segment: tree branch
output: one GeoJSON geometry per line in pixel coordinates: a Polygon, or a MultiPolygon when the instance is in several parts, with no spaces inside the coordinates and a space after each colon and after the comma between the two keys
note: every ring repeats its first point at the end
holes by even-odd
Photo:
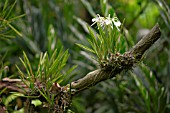
{"type": "Polygon", "coordinates": [[[141,60],[140,59],[146,50],[150,48],[154,43],[155,42],[159,39],[161,34],[160,29],[158,24],[156,24],[147,35],[142,38],[134,47],[130,52],[135,55],[136,55],[137,60],[141,60]]]}
{"type": "MultiPolygon", "coordinates": [[[[136,62],[140,61],[142,57],[146,50],[150,48],[160,37],[161,33],[158,24],[156,24],[147,35],[142,38],[134,47],[133,49],[132,49],[128,52],[126,52],[122,55],[117,54],[121,60],[118,64],[122,64],[118,67],[113,68],[114,66],[113,64],[113,67],[107,67],[107,70],[106,68],[98,69],[89,73],[84,77],[76,81],[70,82],[72,83],[65,86],[63,87],[68,88],[72,87],[71,88],[72,93],[74,94],[78,92],[86,89],[90,87],[95,85],[100,82],[114,77],[118,74],[124,70],[127,70],[133,67],[136,62]]],[[[0,81],[0,90],[6,88],[9,90],[11,90],[20,92],[24,93],[22,92],[24,91],[19,88],[22,87],[26,92],[29,91],[29,88],[24,85],[21,80],[17,79],[13,79],[5,78],[0,81]],[[20,87],[18,87],[19,85],[20,87]]],[[[114,64],[114,60],[110,62],[114,64]]],[[[112,60],[113,58],[109,59],[112,60]]]]}
{"type": "MultiPolygon", "coordinates": [[[[124,70],[126,70],[123,68],[117,68],[109,71],[104,69],[99,69],[89,73],[84,77],[76,81],[73,81],[71,84],[71,86],[68,84],[67,86],[72,87],[70,88],[75,89],[75,93],[88,88],[89,87],[93,86],[98,83],[102,81],[107,80],[107,79],[115,77],[115,76],[124,70]]],[[[123,55],[128,54],[129,54],[133,55],[136,61],[140,61],[141,58],[147,49],[149,49],[154,43],[155,42],[160,38],[161,33],[158,24],[156,24],[147,35],[142,38],[134,47],[133,49],[128,52],[127,52],[123,55]]],[[[131,69],[134,65],[134,64],[132,65],[126,65],[130,67],[131,69]]],[[[126,64],[130,64],[132,63],[128,63],[126,64]]],[[[129,61],[127,62],[132,62],[130,61],[129,61]]],[[[120,64],[122,64],[121,62],[120,64]]]]}

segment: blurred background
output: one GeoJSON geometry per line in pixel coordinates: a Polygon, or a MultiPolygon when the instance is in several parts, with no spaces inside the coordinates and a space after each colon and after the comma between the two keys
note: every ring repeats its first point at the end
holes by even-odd
{"type": "MultiPolygon", "coordinates": [[[[161,29],[161,38],[148,50],[143,59],[145,59],[131,71],[123,72],[115,78],[113,79],[102,82],[93,87],[86,90],[73,97],[72,104],[70,110],[76,113],[170,113],[169,94],[170,82],[170,0],[40,0],[8,0],[7,6],[5,0],[0,0],[0,12],[3,12],[4,5],[6,8],[6,12],[0,14],[0,68],[5,71],[0,71],[0,79],[5,77],[18,78],[19,74],[16,68],[16,63],[22,70],[22,66],[19,57],[22,57],[22,52],[25,51],[31,62],[32,67],[36,69],[39,61],[38,59],[41,52],[48,52],[50,56],[55,48],[59,48],[63,46],[65,50],[69,49],[70,56],[66,67],[67,69],[73,65],[78,65],[75,71],[70,75],[69,79],[64,81],[61,85],[64,85],[80,78],[84,76],[89,72],[99,68],[99,66],[96,61],[91,58],[91,54],[77,46],[75,43],[80,43],[88,46],[89,44],[86,38],[90,36],[87,27],[92,24],[92,18],[96,17],[96,13],[102,16],[109,16],[106,14],[116,14],[119,19],[123,24],[124,28],[124,33],[127,42],[121,47],[126,48],[124,52],[129,50],[145,35],[146,35],[153,26],[158,23],[161,29]],[[3,26],[4,22],[1,18],[5,18],[8,22],[5,23],[6,27],[3,26]],[[20,15],[22,16],[15,19],[14,17],[20,15]]],[[[91,27],[96,31],[96,27],[95,25],[91,27]]]]}

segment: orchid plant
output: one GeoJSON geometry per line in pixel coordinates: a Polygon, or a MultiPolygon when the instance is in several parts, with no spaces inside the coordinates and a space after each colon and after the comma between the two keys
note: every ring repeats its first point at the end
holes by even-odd
{"type": "Polygon", "coordinates": [[[98,14],[97,15],[96,17],[92,19],[92,24],[93,25],[89,26],[87,24],[90,36],[87,40],[88,40],[91,46],[91,48],[83,45],[81,44],[77,44],[77,45],[86,50],[90,52],[91,52],[97,56],[98,57],[93,59],[97,60],[100,66],[103,67],[103,63],[107,61],[109,58],[111,54],[119,53],[123,53],[125,50],[125,48],[123,48],[122,44],[126,44],[126,42],[123,36],[120,31],[122,25],[118,18],[115,16],[112,17],[112,19],[109,13],[107,17],[103,17],[98,14]],[[97,24],[97,28],[96,32],[90,27],[94,25],[97,24]]]}

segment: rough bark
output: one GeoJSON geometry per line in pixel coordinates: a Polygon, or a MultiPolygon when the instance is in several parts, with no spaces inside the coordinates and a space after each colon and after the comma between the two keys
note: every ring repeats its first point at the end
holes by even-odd
{"type": "Polygon", "coordinates": [[[147,35],[142,38],[134,47],[130,52],[136,56],[137,60],[140,60],[145,51],[151,47],[160,37],[161,34],[160,29],[158,24],[156,24],[147,35]]]}
{"type": "MultiPolygon", "coordinates": [[[[75,89],[75,92],[79,92],[80,91],[88,88],[89,87],[93,86],[98,83],[102,81],[107,80],[107,79],[115,77],[117,74],[124,70],[124,69],[120,68],[122,69],[118,69],[110,71],[102,70],[104,69],[99,69],[89,73],[84,77],[76,81],[73,81],[71,84],[71,86],[67,85],[73,89],[75,89]]],[[[131,55],[135,56],[136,61],[140,61],[146,50],[148,50],[154,43],[155,42],[160,38],[161,33],[159,27],[159,26],[157,23],[150,31],[147,35],[142,38],[128,53],[133,54],[131,55]]]]}

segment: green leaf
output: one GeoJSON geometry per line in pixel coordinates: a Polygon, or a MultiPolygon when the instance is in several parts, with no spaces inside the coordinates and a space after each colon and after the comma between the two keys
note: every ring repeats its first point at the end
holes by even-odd
{"type": "Polygon", "coordinates": [[[3,34],[0,34],[0,37],[3,38],[3,37],[6,38],[15,38],[15,36],[3,34]]]}
{"type": "Polygon", "coordinates": [[[93,17],[97,16],[96,15],[92,8],[92,7],[88,1],[86,0],[81,0],[81,1],[88,11],[91,15],[93,17]]]}
{"type": "Polygon", "coordinates": [[[61,73],[60,75],[58,74],[54,79],[53,77],[52,83],[56,83],[54,82],[61,83],[64,79],[64,77],[61,73]]]}
{"type": "Polygon", "coordinates": [[[1,95],[7,88],[8,87],[4,88],[0,91],[0,97],[1,95]]]}
{"type": "Polygon", "coordinates": [[[41,89],[37,88],[40,94],[50,103],[51,103],[50,99],[48,97],[44,88],[41,89]],[[42,90],[42,91],[41,92],[41,90],[42,90]]]}
{"type": "Polygon", "coordinates": [[[13,93],[6,98],[4,103],[6,107],[7,106],[8,106],[10,102],[11,102],[17,98],[18,97],[24,96],[24,94],[16,92],[14,93],[13,93]]]}
{"type": "Polygon", "coordinates": [[[25,41],[27,45],[25,46],[29,47],[30,50],[34,53],[40,53],[41,51],[37,44],[32,40],[29,38],[23,36],[22,39],[25,41]]]}
{"type": "Polygon", "coordinates": [[[22,37],[22,34],[15,28],[9,23],[7,25],[14,31],[21,37],[22,37]]]}
{"type": "Polygon", "coordinates": [[[92,49],[88,47],[81,44],[76,43],[76,45],[77,45],[82,48],[90,52],[95,53],[92,49]]]}
{"type": "Polygon", "coordinates": [[[69,55],[68,50],[66,50],[63,55],[62,57],[61,55],[62,59],[62,66],[60,67],[64,67],[69,57],[69,55]]]}
{"type": "Polygon", "coordinates": [[[26,76],[24,74],[16,64],[16,68],[17,68],[22,79],[24,79],[26,76]]]}
{"type": "Polygon", "coordinates": [[[100,0],[101,9],[102,13],[104,16],[108,16],[108,11],[107,4],[107,0],[100,0]]]}
{"type": "Polygon", "coordinates": [[[149,68],[144,64],[142,62],[140,66],[145,76],[148,81],[148,83],[152,86],[150,87],[155,87],[156,83],[155,82],[156,79],[155,76],[151,70],[149,70],[149,68]]]}
{"type": "Polygon", "coordinates": [[[141,80],[137,78],[135,74],[131,73],[131,74],[135,81],[137,86],[139,89],[140,93],[141,93],[143,98],[145,101],[145,102],[147,109],[148,113],[151,113],[150,104],[150,98],[147,90],[142,83],[142,81],[141,80]]]}
{"type": "MultiPolygon", "coordinates": [[[[29,70],[25,62],[26,61],[24,61],[20,58],[19,58],[26,70],[29,77],[28,77],[30,80],[31,76],[29,70]]],[[[21,73],[21,75],[25,75],[23,74],[21,73]]],[[[18,67],[18,69],[19,69],[19,68],[18,67]]],[[[21,72],[21,71],[20,70],[20,72],[21,72]]]]}
{"type": "Polygon", "coordinates": [[[42,105],[42,102],[38,99],[34,99],[36,100],[32,100],[31,103],[32,104],[36,107],[42,105]]]}
{"type": "MultiPolygon", "coordinates": [[[[10,9],[6,15],[4,19],[7,19],[14,7],[17,1],[18,0],[15,0],[15,1],[12,5],[10,9]]],[[[5,5],[7,5],[6,3],[5,5]]],[[[6,8],[5,7],[5,9],[6,9],[6,8]]]]}
{"type": "Polygon", "coordinates": [[[83,28],[85,32],[89,33],[88,27],[87,26],[91,27],[89,26],[91,25],[87,25],[89,24],[80,18],[76,17],[75,17],[74,18],[83,28]]]}
{"type": "Polygon", "coordinates": [[[75,70],[76,67],[77,69],[77,65],[76,65],[72,67],[68,70],[67,71],[65,75],[66,77],[74,70],[75,70]]]}
{"type": "Polygon", "coordinates": [[[59,53],[57,57],[50,68],[49,73],[47,74],[51,74],[57,71],[60,71],[65,64],[65,63],[68,58],[68,50],[63,53],[58,52],[60,53],[60,55],[59,53]]]}
{"type": "Polygon", "coordinates": [[[27,14],[21,14],[23,15],[16,16],[12,18],[11,18],[7,21],[12,21],[23,17],[27,14]]]}
{"type": "Polygon", "coordinates": [[[31,64],[25,52],[23,52],[24,60],[25,66],[26,64],[27,73],[28,73],[30,77],[30,81],[31,79],[34,83],[35,80],[35,77],[33,73],[32,66],[31,68],[31,64]]]}
{"type": "MultiPolygon", "coordinates": [[[[59,49],[55,49],[49,61],[49,65],[51,65],[53,62],[57,54],[58,50],[59,49]]],[[[60,51],[61,53],[61,48],[60,51]]]]}
{"type": "Polygon", "coordinates": [[[8,5],[9,0],[5,0],[4,6],[2,12],[5,12],[8,5]]]}
{"type": "Polygon", "coordinates": [[[69,76],[77,67],[77,65],[76,65],[72,67],[68,70],[67,71],[64,75],[63,79],[66,81],[69,79],[70,79],[71,76],[69,76]]]}

